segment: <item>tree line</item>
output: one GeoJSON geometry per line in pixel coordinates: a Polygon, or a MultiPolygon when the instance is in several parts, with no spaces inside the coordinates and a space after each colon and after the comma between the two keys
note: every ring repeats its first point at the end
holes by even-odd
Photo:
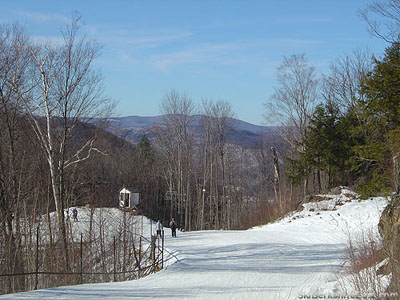
{"type": "MultiPolygon", "coordinates": [[[[164,117],[164,124],[157,128],[156,135],[152,148],[159,160],[159,170],[164,181],[166,189],[163,200],[165,209],[163,217],[173,217],[178,221],[178,226],[185,230],[224,229],[242,228],[250,224],[245,225],[256,206],[262,204],[268,207],[268,199],[272,189],[272,166],[269,170],[270,157],[266,158],[264,154],[265,140],[260,139],[251,146],[228,143],[235,121],[235,114],[229,102],[222,100],[203,99],[200,107],[196,107],[195,102],[185,94],[173,90],[165,93],[161,103],[162,113],[164,117]],[[201,113],[201,124],[193,125],[193,116],[201,113]],[[194,126],[200,128],[201,133],[197,134],[190,128],[194,126]]],[[[274,210],[272,201],[269,209],[274,210]]]]}
{"type": "MultiPolygon", "coordinates": [[[[17,24],[5,24],[0,26],[0,205],[2,253],[1,260],[2,270],[8,273],[23,273],[27,266],[27,260],[24,254],[34,228],[47,215],[47,224],[51,238],[55,232],[55,240],[50,239],[50,244],[55,243],[63,246],[58,258],[62,263],[62,270],[70,270],[71,261],[65,212],[68,207],[90,201],[103,191],[106,195],[101,195],[97,200],[100,204],[106,196],[114,178],[100,169],[106,165],[94,165],[95,156],[110,156],[110,152],[100,150],[115,148],[115,139],[106,137],[106,133],[89,124],[90,119],[106,115],[113,103],[102,95],[101,75],[93,66],[93,61],[99,54],[100,48],[97,43],[79,34],[80,17],[74,14],[72,23],[61,31],[62,42],[34,42],[25,29],[17,24]],[[57,221],[53,224],[50,217],[51,211],[57,214],[57,221]]],[[[9,280],[9,290],[16,290],[24,287],[23,278],[9,280]]],[[[118,151],[130,148],[122,143],[118,151]]]]}
{"type": "Polygon", "coordinates": [[[318,77],[314,67],[309,64],[304,54],[285,57],[277,72],[277,85],[268,107],[273,107],[268,112],[267,118],[272,115],[282,120],[282,129],[280,134],[290,146],[290,150],[284,157],[284,168],[289,182],[303,187],[303,195],[320,192],[337,185],[348,185],[353,187],[364,197],[399,191],[399,115],[400,111],[399,84],[399,69],[400,45],[393,29],[386,33],[380,30],[377,23],[371,19],[371,12],[385,17],[390,16],[390,21],[399,24],[398,2],[389,1],[385,3],[374,3],[361,13],[369,25],[373,33],[389,42],[380,59],[366,51],[359,50],[339,58],[331,64],[328,73],[318,77]]]}

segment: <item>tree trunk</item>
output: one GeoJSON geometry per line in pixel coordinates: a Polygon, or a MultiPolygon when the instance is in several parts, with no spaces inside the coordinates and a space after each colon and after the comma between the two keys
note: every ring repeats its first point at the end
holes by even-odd
{"type": "Polygon", "coordinates": [[[279,162],[276,150],[274,147],[271,147],[271,150],[273,155],[274,175],[274,186],[275,200],[279,205],[280,213],[283,213],[283,205],[281,197],[280,186],[280,175],[279,162]]]}
{"type": "Polygon", "coordinates": [[[400,156],[398,155],[394,157],[393,157],[394,179],[394,189],[396,194],[399,194],[400,190],[400,156]]]}
{"type": "Polygon", "coordinates": [[[68,243],[67,232],[65,222],[64,212],[63,197],[60,182],[62,182],[61,174],[56,174],[59,173],[54,164],[54,159],[51,155],[48,159],[50,170],[50,176],[53,194],[56,209],[57,217],[58,231],[61,238],[63,253],[64,262],[64,266],[65,270],[69,271],[69,262],[68,243]]]}

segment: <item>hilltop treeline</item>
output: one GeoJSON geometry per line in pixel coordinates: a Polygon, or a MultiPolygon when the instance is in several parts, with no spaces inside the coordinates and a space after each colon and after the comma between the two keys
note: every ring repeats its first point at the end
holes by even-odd
{"type": "MultiPolygon", "coordinates": [[[[282,105],[292,102],[301,103],[297,108],[307,113],[286,120],[297,130],[283,134],[291,143],[291,153],[285,157],[284,165],[288,179],[297,184],[303,184],[305,195],[309,190],[319,192],[333,186],[342,185],[351,185],[364,197],[395,191],[399,192],[399,167],[400,101],[399,94],[400,64],[400,47],[398,43],[393,43],[385,51],[381,59],[373,58],[359,52],[341,59],[331,66],[331,73],[319,79],[312,78],[314,85],[308,85],[307,90],[297,94],[305,97],[285,98],[282,94],[286,87],[282,85],[278,87],[275,100],[282,105]]],[[[297,71],[305,73],[311,70],[300,64],[305,62],[304,56],[293,56],[283,62],[283,68],[293,75],[297,71]]],[[[306,86],[301,78],[295,87],[306,86]]],[[[291,90],[294,94],[299,91],[291,90]]]]}

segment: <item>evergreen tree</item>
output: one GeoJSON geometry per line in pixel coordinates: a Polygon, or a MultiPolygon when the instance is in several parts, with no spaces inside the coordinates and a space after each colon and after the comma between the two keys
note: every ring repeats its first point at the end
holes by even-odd
{"type": "Polygon", "coordinates": [[[133,157],[133,183],[138,189],[140,193],[141,201],[140,207],[145,215],[155,220],[165,220],[169,217],[165,215],[164,207],[162,202],[163,196],[165,192],[165,188],[162,182],[162,177],[160,173],[160,160],[156,152],[153,148],[147,136],[144,134],[135,150],[133,157]]]}
{"type": "Polygon", "coordinates": [[[145,169],[150,167],[154,161],[155,160],[154,156],[154,152],[152,148],[151,144],[146,134],[144,134],[141,139],[139,143],[135,152],[134,159],[135,164],[139,164],[141,166],[145,169]]]}
{"type": "Polygon", "coordinates": [[[323,187],[339,184],[348,184],[350,180],[348,169],[345,164],[351,155],[351,150],[353,143],[349,130],[351,129],[351,118],[347,116],[343,117],[338,106],[333,103],[329,102],[317,106],[310,120],[310,123],[307,129],[307,133],[302,141],[301,146],[304,150],[296,160],[288,161],[288,165],[289,175],[294,182],[299,182],[305,177],[309,177],[312,173],[316,173],[316,182],[319,193],[323,187]],[[322,177],[325,173],[328,181],[324,184],[322,177]]]}
{"type": "Polygon", "coordinates": [[[352,160],[354,170],[356,170],[361,177],[358,183],[359,191],[366,196],[373,195],[379,192],[387,192],[391,190],[392,180],[392,159],[399,154],[400,146],[399,142],[400,134],[400,46],[397,42],[386,50],[384,58],[380,61],[377,60],[375,67],[363,82],[362,91],[364,98],[358,108],[363,121],[356,129],[355,133],[361,137],[362,143],[354,147],[355,155],[352,160]]]}

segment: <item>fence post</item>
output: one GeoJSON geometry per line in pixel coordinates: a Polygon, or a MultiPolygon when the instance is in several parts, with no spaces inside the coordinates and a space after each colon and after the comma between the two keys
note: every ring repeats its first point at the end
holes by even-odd
{"type": "Polygon", "coordinates": [[[114,235],[113,242],[114,258],[114,282],[116,282],[116,244],[115,237],[114,235]]]}
{"type": "Polygon", "coordinates": [[[161,255],[161,269],[163,269],[164,255],[164,230],[162,230],[162,245],[161,252],[162,250],[161,255]]]}
{"type": "Polygon", "coordinates": [[[139,242],[139,259],[138,274],[138,279],[142,278],[141,277],[141,261],[142,255],[141,257],[142,253],[142,238],[140,235],[139,242]]]}
{"type": "Polygon", "coordinates": [[[39,261],[39,223],[37,227],[36,244],[36,253],[35,270],[35,285],[34,290],[37,290],[38,288],[38,279],[39,261]]]}
{"type": "Polygon", "coordinates": [[[151,235],[151,239],[150,252],[150,259],[152,263],[152,272],[156,272],[155,271],[156,262],[155,264],[156,257],[156,242],[157,236],[153,235],[151,235]]]}
{"type": "Polygon", "coordinates": [[[125,281],[126,265],[126,260],[125,262],[126,254],[126,226],[127,228],[126,219],[126,211],[124,211],[123,214],[123,259],[122,263],[123,263],[122,269],[123,273],[123,281],[125,281]]]}
{"type": "Polygon", "coordinates": [[[150,259],[154,261],[156,257],[155,255],[156,249],[156,238],[158,238],[154,235],[151,236],[150,253],[150,259]]]}
{"type": "Polygon", "coordinates": [[[80,241],[80,284],[83,284],[83,235],[81,232],[80,241]]]}

